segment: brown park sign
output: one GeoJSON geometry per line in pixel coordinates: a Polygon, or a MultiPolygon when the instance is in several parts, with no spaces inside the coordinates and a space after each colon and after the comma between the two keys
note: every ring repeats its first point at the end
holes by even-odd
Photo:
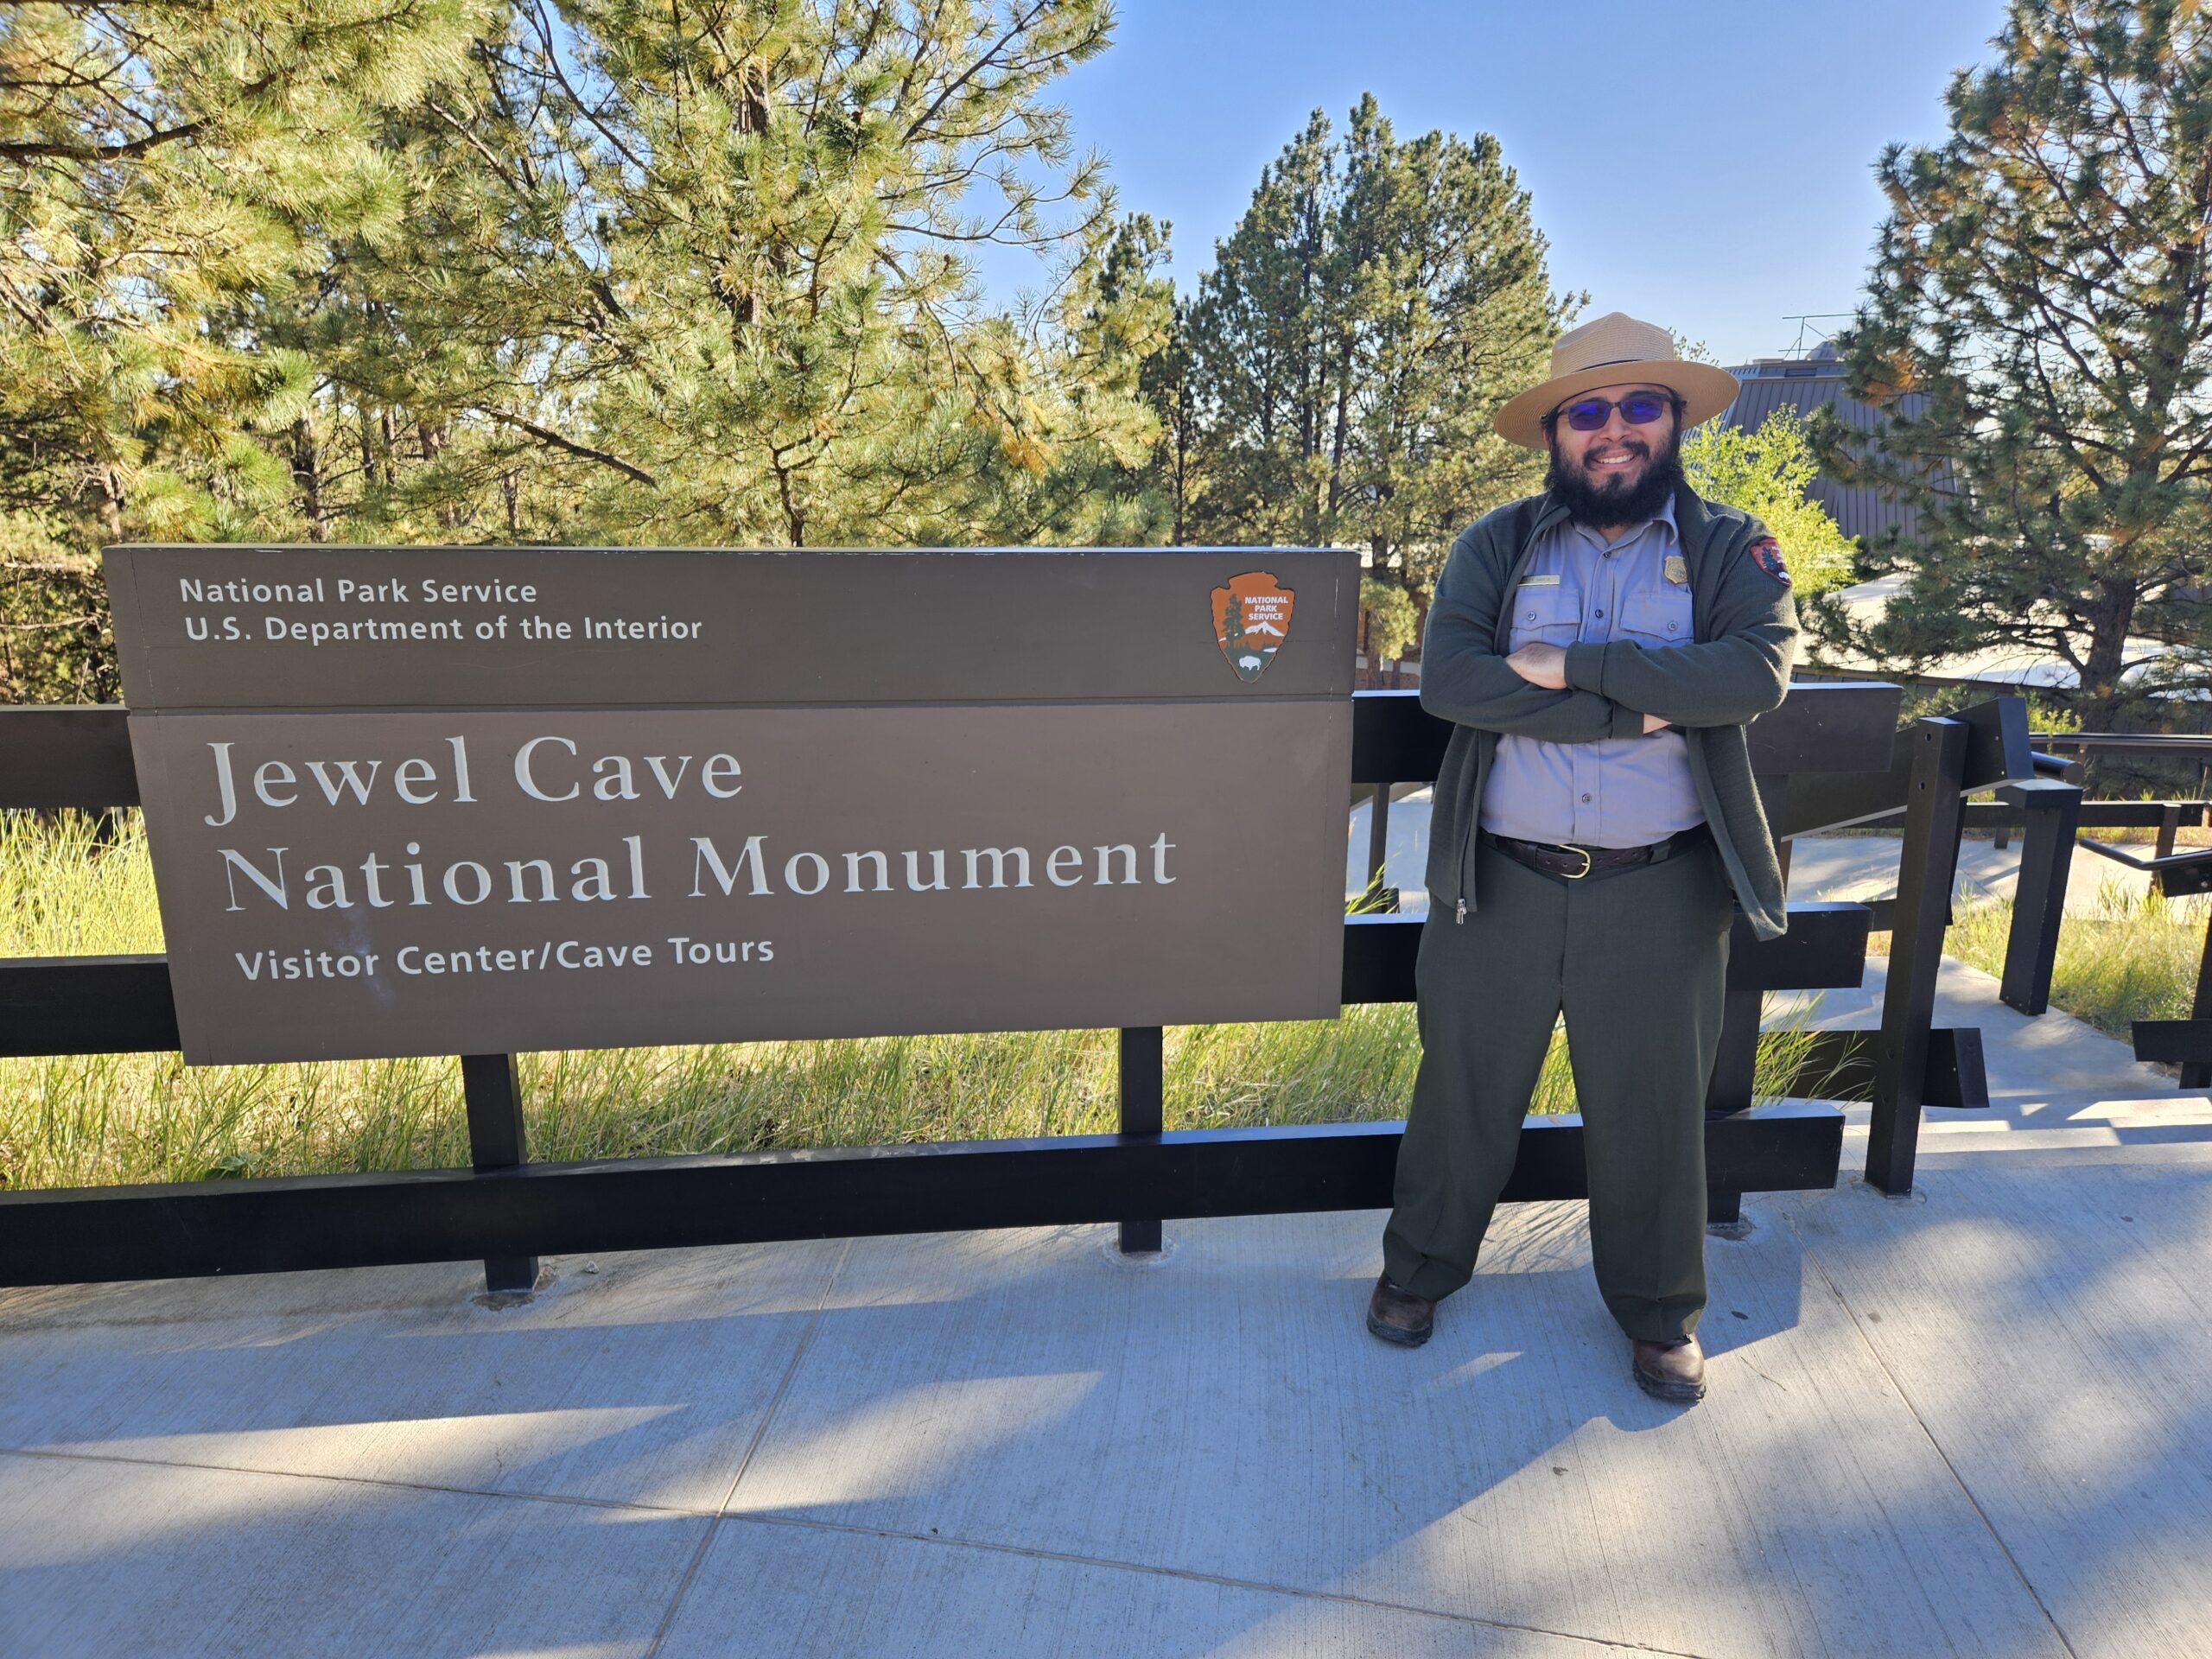
{"type": "Polygon", "coordinates": [[[1338,1011],[1357,556],[1307,550],[738,553],[693,550],[179,547],[111,548],[106,567],[185,1057],[200,1064],[761,1039],[1331,1017],[1338,1011]]]}

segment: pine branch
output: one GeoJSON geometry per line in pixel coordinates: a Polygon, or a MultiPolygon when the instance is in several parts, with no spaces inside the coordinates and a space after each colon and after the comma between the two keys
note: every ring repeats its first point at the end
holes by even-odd
{"type": "Polygon", "coordinates": [[[206,129],[207,123],[203,118],[151,132],[138,139],[107,144],[67,143],[30,141],[0,142],[0,158],[16,161],[48,158],[90,162],[122,160],[142,156],[166,145],[189,138],[206,129]]]}
{"type": "Polygon", "coordinates": [[[1039,0],[1028,13],[1018,15],[995,42],[964,70],[944,86],[927,108],[908,126],[903,141],[912,143],[945,106],[976,74],[996,60],[998,54],[1052,7],[1052,0],[1039,0]]]}
{"type": "Polygon", "coordinates": [[[478,404],[473,410],[578,458],[604,465],[649,487],[658,488],[658,481],[653,474],[611,453],[582,443],[509,411],[478,404]]]}

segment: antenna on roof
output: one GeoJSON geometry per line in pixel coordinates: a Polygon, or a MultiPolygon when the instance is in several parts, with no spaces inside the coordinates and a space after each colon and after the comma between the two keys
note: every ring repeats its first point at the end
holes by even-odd
{"type": "Polygon", "coordinates": [[[1820,343],[1828,342],[1830,333],[1816,326],[1819,322],[1849,318],[1854,314],[1847,313],[1785,314],[1783,320],[1797,322],[1798,327],[1795,342],[1781,354],[1785,360],[1800,360],[1811,354],[1805,338],[1808,332],[1816,336],[1820,343]]]}

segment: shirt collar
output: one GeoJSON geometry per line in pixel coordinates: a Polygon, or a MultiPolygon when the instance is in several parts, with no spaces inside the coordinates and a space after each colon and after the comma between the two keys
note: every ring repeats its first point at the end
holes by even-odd
{"type": "MultiPolygon", "coordinates": [[[[1662,543],[1679,547],[1681,543],[1674,498],[1671,491],[1664,500],[1660,510],[1648,519],[1629,527],[1618,542],[1610,544],[1616,547],[1628,546],[1648,531],[1657,527],[1662,543]]],[[[1609,544],[1602,541],[1591,528],[1570,523],[1567,526],[1589,543],[1601,550],[1609,544]]]]}

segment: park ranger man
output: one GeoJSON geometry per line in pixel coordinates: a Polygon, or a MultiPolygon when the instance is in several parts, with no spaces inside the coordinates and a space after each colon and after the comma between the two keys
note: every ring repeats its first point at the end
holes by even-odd
{"type": "Polygon", "coordinates": [[[1680,434],[1723,410],[1737,391],[1725,370],[1681,359],[1667,330],[1614,312],[1563,335],[1553,352],[1550,378],[1503,405],[1496,429],[1510,441],[1551,453],[1544,493],[1491,512],[1458,537],[1440,579],[1423,642],[1421,702],[1455,726],[1434,791],[1417,992],[1422,1051],[1368,1325],[1376,1337],[1410,1346],[1428,1339],[1435,1303],[1467,1283],[1498,1195],[1513,1167],[1521,1125],[1557,1019],[1563,1012],[1584,1134],[1593,1268],[1605,1304],[1630,1340],[1631,1374],[1649,1393],[1686,1402],[1703,1397],[1705,1365],[1694,1332],[1706,1300],[1704,1101],[1719,1037],[1728,934],[1738,906],[1762,939],[1784,930],[1783,880],[1749,766],[1745,725],[1783,698],[1798,634],[1789,576],[1776,543],[1747,513],[1700,499],[1681,479],[1680,434]]]}

